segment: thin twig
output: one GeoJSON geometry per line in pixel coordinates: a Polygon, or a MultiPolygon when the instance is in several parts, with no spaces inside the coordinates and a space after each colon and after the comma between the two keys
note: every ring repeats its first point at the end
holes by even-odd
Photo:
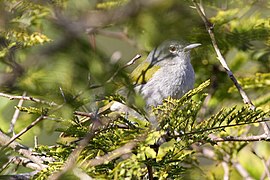
{"type": "MultiPolygon", "coordinates": [[[[14,127],[17,120],[19,116],[20,111],[17,107],[16,109],[13,116],[11,121],[10,123],[10,127],[8,131],[8,133],[10,133],[14,134],[14,127]]],[[[18,105],[16,106],[20,107],[22,106],[24,99],[20,99],[18,105]]],[[[27,96],[26,95],[26,92],[24,92],[22,96],[23,97],[27,96]]]]}
{"type": "Polygon", "coordinates": [[[1,178],[11,180],[27,180],[32,179],[34,175],[38,173],[38,171],[33,171],[31,172],[18,174],[10,175],[1,175],[1,178]]]}
{"type": "Polygon", "coordinates": [[[73,174],[79,178],[81,180],[93,180],[95,179],[91,177],[85,172],[81,169],[79,168],[74,168],[73,170],[73,174]]]}
{"type": "Polygon", "coordinates": [[[264,166],[265,171],[264,171],[266,174],[268,178],[269,180],[270,178],[270,173],[268,168],[269,164],[268,166],[267,163],[265,159],[266,158],[261,158],[264,166]]]}
{"type": "Polygon", "coordinates": [[[12,163],[19,165],[21,165],[28,168],[35,170],[39,170],[38,171],[42,170],[38,164],[34,163],[30,160],[27,158],[21,157],[15,156],[17,157],[10,157],[10,160],[12,160],[12,163]]]}
{"type": "Polygon", "coordinates": [[[0,173],[2,173],[13,161],[12,157],[11,159],[10,157],[9,159],[5,164],[4,163],[0,169],[0,173]]]}
{"type": "MultiPolygon", "coordinates": [[[[244,103],[249,105],[252,110],[256,110],[254,109],[256,108],[246,93],[238,82],[234,75],[228,66],[225,59],[222,54],[217,44],[215,36],[213,31],[214,27],[214,25],[209,21],[204,12],[202,4],[199,5],[196,1],[197,0],[192,0],[193,3],[198,13],[202,19],[205,25],[207,31],[209,35],[212,42],[212,44],[217,55],[217,58],[225,70],[227,74],[233,82],[235,86],[238,90],[242,98],[244,103]]],[[[262,125],[265,133],[269,135],[270,133],[270,129],[266,123],[264,122],[262,125]]]]}
{"type": "Polygon", "coordinates": [[[97,34],[109,37],[118,39],[126,41],[127,43],[133,46],[136,44],[135,41],[131,40],[128,36],[124,31],[116,32],[118,31],[111,31],[102,29],[92,28],[88,28],[86,31],[87,34],[91,35],[95,33],[97,33],[97,34]]]}
{"type": "Polygon", "coordinates": [[[255,154],[258,158],[260,158],[263,163],[264,167],[265,171],[264,169],[264,174],[267,175],[268,179],[270,179],[270,173],[268,168],[269,164],[268,165],[264,157],[260,155],[253,149],[252,151],[254,155],[255,154]]]}
{"type": "Polygon", "coordinates": [[[232,163],[235,168],[243,178],[243,179],[248,180],[253,180],[253,179],[243,166],[237,161],[232,161],[232,163]]]}
{"type": "Polygon", "coordinates": [[[42,115],[40,116],[33,122],[28,126],[25,128],[20,132],[16,135],[11,138],[10,141],[5,144],[2,148],[3,149],[10,145],[11,143],[21,136],[26,132],[37,124],[41,121],[47,118],[46,116],[42,115]]]}
{"type": "Polygon", "coordinates": [[[223,151],[223,155],[221,165],[223,166],[224,172],[223,179],[225,180],[229,180],[230,178],[230,169],[229,165],[231,161],[231,156],[229,154],[222,150],[223,151]]]}
{"type": "Polygon", "coordinates": [[[36,136],[34,136],[34,147],[37,148],[38,148],[38,137],[36,136]]]}
{"type": "MultiPolygon", "coordinates": [[[[105,82],[108,83],[112,82],[119,72],[124,69],[128,67],[129,66],[133,65],[137,60],[141,58],[141,55],[138,54],[134,57],[122,67],[121,67],[115,71],[113,75],[105,82]]],[[[95,85],[91,85],[90,88],[91,89],[99,88],[103,86],[100,84],[93,84],[95,85]]]]}
{"type": "MultiPolygon", "coordinates": [[[[27,147],[19,143],[13,141],[13,142],[9,144],[10,149],[11,148],[18,153],[32,161],[34,163],[39,165],[40,167],[39,171],[40,170],[45,169],[43,168],[48,167],[42,163],[44,162],[42,159],[42,158],[36,155],[33,155],[33,153],[30,148],[27,147]]],[[[0,130],[0,146],[3,146],[9,142],[11,138],[2,132],[0,130]]],[[[46,159],[46,161],[50,161],[53,159],[46,159]]],[[[4,152],[2,151],[0,150],[0,152],[4,152]]]]}
{"type": "MultiPolygon", "coordinates": [[[[173,136],[171,137],[176,138],[178,137],[190,135],[198,133],[202,133],[208,131],[210,131],[218,129],[222,129],[232,127],[246,125],[256,123],[260,123],[265,122],[270,120],[269,118],[264,118],[261,120],[259,120],[255,122],[244,122],[236,124],[223,125],[223,126],[214,127],[207,129],[200,130],[189,132],[182,134],[173,136]]],[[[262,135],[261,136],[265,135],[266,137],[267,135],[267,134],[264,134],[262,135]]]]}
{"type": "Polygon", "coordinates": [[[268,141],[270,140],[268,135],[267,134],[264,134],[260,135],[253,136],[243,137],[236,137],[232,136],[222,137],[215,137],[210,139],[214,142],[218,142],[233,141],[244,141],[248,142],[255,141],[268,141]]]}
{"type": "Polygon", "coordinates": [[[84,161],[81,165],[84,167],[91,167],[100,165],[106,163],[104,162],[109,162],[121,156],[132,152],[132,149],[137,145],[139,141],[138,140],[134,140],[132,141],[127,143],[121,147],[117,149],[112,151],[103,156],[98,156],[93,159],[86,161],[84,161]]]}
{"type": "Polygon", "coordinates": [[[85,112],[76,111],[72,114],[80,116],[88,117],[92,119],[95,117],[95,113],[91,113],[93,112],[89,113],[85,112]]]}
{"type": "Polygon", "coordinates": [[[224,161],[221,162],[223,163],[221,163],[224,170],[223,180],[229,180],[230,178],[230,171],[228,163],[224,161]]]}
{"type": "Polygon", "coordinates": [[[267,175],[269,180],[270,178],[270,174],[269,170],[270,162],[270,157],[265,163],[265,159],[264,162],[265,170],[262,175],[261,174],[260,180],[264,180],[267,175]]]}
{"type": "MultiPolygon", "coordinates": [[[[232,164],[239,173],[244,178],[242,179],[252,180],[251,176],[249,174],[238,161],[234,161],[229,159],[231,158],[227,156],[227,158],[225,155],[226,158],[223,157],[223,162],[229,164],[227,163],[232,163],[232,164]]],[[[198,149],[202,154],[203,156],[208,158],[212,160],[216,160],[216,154],[213,149],[212,149],[205,147],[201,148],[203,147],[198,147],[197,151],[198,149]]],[[[224,173],[224,175],[227,179],[227,175],[226,177],[224,173]]],[[[227,155],[229,154],[224,154],[227,155]]]]}
{"type": "MultiPolygon", "coordinates": [[[[62,168],[63,169],[57,172],[52,174],[49,178],[51,180],[56,180],[58,179],[64,174],[68,171],[73,169],[76,165],[76,162],[79,156],[83,149],[87,146],[89,141],[95,136],[100,127],[100,126],[94,124],[99,124],[94,122],[93,123],[91,127],[91,128],[84,138],[80,141],[79,142],[78,147],[70,154],[62,168]]],[[[98,121],[98,119],[93,120],[96,121],[98,121]]],[[[96,118],[98,118],[97,116],[96,118]]]]}
{"type": "Polygon", "coordinates": [[[149,164],[147,164],[148,175],[148,179],[151,180],[153,180],[154,179],[153,174],[153,170],[151,165],[149,164]]]}
{"type": "Polygon", "coordinates": [[[204,23],[210,37],[215,51],[216,51],[217,57],[217,58],[226,71],[227,74],[233,82],[242,97],[245,104],[249,104],[252,110],[253,109],[254,111],[255,107],[251,101],[248,96],[242,88],[240,84],[238,82],[234,75],[228,66],[225,59],[222,54],[217,44],[215,36],[213,32],[214,26],[207,18],[205,15],[203,9],[202,11],[202,6],[201,6],[194,0],[193,1],[193,3],[198,13],[202,19],[204,23]]]}
{"type": "Polygon", "coordinates": [[[32,101],[37,103],[46,104],[50,106],[57,106],[57,104],[53,102],[49,102],[35,98],[28,96],[16,96],[3,93],[0,92],[0,96],[3,97],[9,98],[11,100],[19,99],[20,100],[25,100],[32,101]]]}
{"type": "Polygon", "coordinates": [[[117,70],[112,76],[109,80],[105,81],[108,83],[112,82],[119,72],[124,69],[128,67],[129,66],[133,65],[137,60],[141,58],[141,56],[142,55],[138,54],[134,57],[122,67],[117,70]]]}

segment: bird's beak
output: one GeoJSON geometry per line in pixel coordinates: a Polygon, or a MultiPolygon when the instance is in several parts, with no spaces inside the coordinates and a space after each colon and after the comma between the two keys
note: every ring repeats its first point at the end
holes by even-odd
{"type": "Polygon", "coordinates": [[[187,45],[184,49],[184,51],[188,51],[201,45],[200,43],[195,43],[193,44],[187,45]]]}

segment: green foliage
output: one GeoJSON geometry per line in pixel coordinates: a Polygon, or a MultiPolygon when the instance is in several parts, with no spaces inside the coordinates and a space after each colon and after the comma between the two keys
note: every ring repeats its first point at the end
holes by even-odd
{"type": "Polygon", "coordinates": [[[51,13],[49,7],[39,5],[28,1],[17,1],[6,1],[1,4],[5,6],[5,11],[11,13],[10,25],[9,23],[7,31],[1,31],[1,36],[6,38],[9,42],[9,44],[15,45],[15,44],[20,46],[29,47],[52,41],[47,36],[37,31],[42,25],[42,20],[51,13]]]}
{"type": "Polygon", "coordinates": [[[96,7],[99,9],[109,9],[125,5],[128,1],[129,0],[105,0],[107,1],[97,3],[96,7]]]}
{"type": "MultiPolygon", "coordinates": [[[[192,140],[187,139],[179,141],[175,139],[161,145],[157,151],[152,146],[156,146],[156,144],[162,136],[166,134],[165,131],[149,131],[149,127],[137,126],[140,124],[125,123],[130,120],[121,118],[110,122],[109,119],[103,119],[106,117],[101,116],[99,121],[109,121],[109,124],[96,134],[94,138],[89,143],[78,160],[83,162],[94,158],[98,156],[103,156],[116,149],[119,148],[130,141],[135,140],[143,134],[147,134],[145,140],[139,143],[136,148],[133,149],[132,154],[123,155],[118,158],[101,165],[91,168],[87,167],[86,170],[92,177],[101,178],[136,178],[136,179],[141,178],[147,175],[147,166],[151,166],[153,168],[155,177],[159,177],[163,179],[168,178],[174,178],[181,177],[187,168],[185,164],[190,167],[194,165],[193,151],[188,150],[186,149],[192,140]],[[120,126],[125,124],[126,128],[119,128],[120,126]],[[123,156],[128,156],[124,158],[123,156]]],[[[65,136],[70,136],[80,138],[84,137],[88,130],[86,124],[90,123],[90,127],[95,125],[94,119],[87,123],[82,120],[77,120],[75,119],[68,124],[68,128],[64,130],[65,136]]],[[[177,104],[171,104],[171,107],[175,108],[184,107],[191,107],[194,103],[198,103],[202,98],[196,101],[191,100],[192,97],[202,91],[209,84],[209,80],[197,88],[193,90],[181,99],[183,100],[177,104]],[[184,103],[181,106],[180,103],[184,103]]],[[[176,124],[180,120],[174,113],[172,113],[166,117],[170,117],[172,122],[176,124]]],[[[68,146],[60,143],[56,149],[70,149],[71,146],[68,146]]],[[[166,111],[159,107],[154,111],[166,111]]],[[[52,153],[52,150],[47,149],[47,154],[52,153]]],[[[167,100],[163,106],[167,107],[167,100]]],[[[41,177],[42,172],[36,177],[41,177]]],[[[59,161],[65,162],[65,158],[59,161]]],[[[177,101],[170,99],[169,102],[177,101]]],[[[191,115],[185,113],[183,116],[191,115]]],[[[42,151],[46,150],[42,146],[42,151]]],[[[54,152],[59,152],[59,150],[55,150],[54,152]]],[[[200,110],[196,107],[196,111],[200,110]]],[[[76,141],[74,141],[72,147],[76,141]]],[[[50,165],[54,166],[54,163],[50,165]]]]}
{"type": "Polygon", "coordinates": [[[15,42],[25,47],[30,46],[30,47],[35,45],[39,45],[44,43],[52,41],[49,38],[42,34],[38,32],[35,32],[30,35],[28,33],[24,32],[20,31],[22,32],[9,31],[8,34],[4,35],[10,42],[15,42]]]}
{"type": "Polygon", "coordinates": [[[5,10],[8,12],[10,12],[14,15],[10,21],[11,21],[11,23],[18,27],[18,26],[23,29],[27,28],[33,25],[37,25],[39,24],[39,20],[44,18],[45,17],[50,13],[50,9],[45,6],[43,6],[33,3],[29,1],[20,1],[15,0],[11,1],[6,1],[4,2],[5,6],[5,10]]]}
{"type": "Polygon", "coordinates": [[[242,85],[243,83],[243,88],[246,89],[252,89],[265,88],[269,88],[270,86],[270,73],[258,73],[256,74],[255,75],[255,76],[243,78],[239,78],[239,81],[242,85]]]}
{"type": "Polygon", "coordinates": [[[45,115],[48,113],[48,109],[47,108],[43,108],[39,109],[41,108],[31,107],[22,107],[16,106],[17,109],[23,112],[27,112],[29,114],[45,115]]]}
{"type": "Polygon", "coordinates": [[[178,100],[172,99],[167,99],[163,105],[162,106],[158,106],[155,110],[155,114],[161,119],[160,126],[165,130],[169,128],[172,134],[174,130],[175,131],[185,133],[186,129],[188,132],[193,126],[196,120],[197,114],[199,110],[206,95],[207,94],[202,94],[196,101],[192,100],[192,97],[200,92],[211,83],[210,82],[209,80],[199,86],[198,88],[194,89],[178,100]]]}
{"type": "MultiPolygon", "coordinates": [[[[171,178],[182,178],[186,170],[196,166],[198,162],[194,155],[194,151],[188,149],[191,145],[197,142],[212,142],[209,138],[209,134],[222,132],[227,131],[227,127],[233,127],[252,123],[261,122],[262,117],[264,117],[270,112],[264,112],[260,110],[252,111],[248,107],[236,108],[222,109],[216,114],[201,122],[197,122],[197,117],[203,101],[206,95],[202,92],[211,82],[208,80],[188,93],[179,100],[170,98],[165,100],[163,105],[159,106],[153,110],[157,114],[160,121],[160,130],[151,130],[150,132],[148,127],[140,127],[139,124],[126,123],[129,119],[122,121],[123,117],[113,121],[111,121],[103,116],[100,117],[100,121],[107,121],[105,126],[101,129],[89,143],[85,149],[80,155],[79,162],[86,162],[97,157],[102,157],[119,148],[131,141],[135,140],[139,141],[138,145],[128,154],[124,154],[105,163],[94,167],[82,166],[91,177],[98,178],[112,179],[115,178],[120,179],[125,178],[134,179],[139,179],[144,177],[148,174],[147,167],[153,168],[153,175],[162,179],[171,178]],[[144,134],[148,135],[141,143],[138,137],[144,134]],[[155,144],[165,138],[169,138],[166,142],[160,145],[155,144]],[[125,128],[120,128],[121,126],[125,125],[125,128]]],[[[87,121],[73,119],[66,130],[62,130],[66,136],[70,136],[78,138],[83,138],[88,131],[87,125],[94,126],[96,120],[89,120],[87,121]]],[[[61,162],[65,162],[67,157],[62,155],[57,155],[58,152],[69,152],[71,147],[75,148],[76,141],[66,144],[66,143],[58,145],[56,150],[47,149],[47,154],[55,152],[54,156],[57,156],[61,162]]],[[[226,144],[221,148],[227,153],[234,153],[239,151],[244,145],[231,143],[232,145],[226,144]]],[[[47,176],[41,172],[38,177],[47,176]]],[[[50,166],[56,166],[53,162],[50,166]]]]}

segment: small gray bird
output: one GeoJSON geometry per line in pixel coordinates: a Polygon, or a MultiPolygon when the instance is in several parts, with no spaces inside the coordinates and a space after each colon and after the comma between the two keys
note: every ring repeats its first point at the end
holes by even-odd
{"type": "MultiPolygon", "coordinates": [[[[192,66],[190,62],[190,50],[197,47],[202,45],[198,43],[192,44],[187,44],[183,42],[179,41],[165,41],[159,46],[150,52],[146,60],[139,64],[137,68],[132,72],[131,76],[134,81],[135,85],[135,91],[142,95],[146,103],[146,109],[152,106],[156,106],[162,104],[163,100],[169,97],[176,98],[174,99],[180,98],[186,93],[193,88],[195,79],[195,74],[192,66]]],[[[128,108],[124,105],[118,102],[114,102],[110,109],[113,111],[129,112],[131,108],[128,108]]]]}

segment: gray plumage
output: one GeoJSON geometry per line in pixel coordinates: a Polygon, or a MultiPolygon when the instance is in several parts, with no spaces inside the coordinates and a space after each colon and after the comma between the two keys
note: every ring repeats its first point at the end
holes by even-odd
{"type": "MultiPolygon", "coordinates": [[[[156,106],[162,104],[163,100],[169,97],[176,98],[180,98],[186,93],[193,88],[195,79],[195,74],[192,66],[190,60],[190,50],[200,45],[201,44],[191,44],[189,45],[183,42],[179,41],[166,41],[152,51],[150,53],[147,58],[143,63],[148,64],[150,70],[151,67],[158,66],[158,69],[146,83],[140,84],[135,85],[135,91],[141,94],[144,99],[146,103],[146,111],[152,106],[156,106]]],[[[132,109],[118,102],[114,102],[110,109],[114,111],[124,112],[129,114],[133,114],[134,116],[141,117],[139,114],[132,109]]],[[[152,124],[158,124],[153,116],[150,120],[152,124]]]]}
{"type": "MultiPolygon", "coordinates": [[[[187,45],[182,42],[176,41],[167,41],[162,43],[159,47],[155,49],[150,53],[145,61],[149,62],[152,66],[153,65],[161,66],[152,77],[146,84],[137,85],[134,89],[142,95],[146,102],[147,106],[156,106],[162,103],[163,99],[169,97],[176,98],[176,99],[181,97],[187,92],[192,89],[194,84],[195,78],[195,74],[192,66],[190,62],[190,50],[187,45]]],[[[200,44],[195,44],[195,46],[200,44]]]]}

